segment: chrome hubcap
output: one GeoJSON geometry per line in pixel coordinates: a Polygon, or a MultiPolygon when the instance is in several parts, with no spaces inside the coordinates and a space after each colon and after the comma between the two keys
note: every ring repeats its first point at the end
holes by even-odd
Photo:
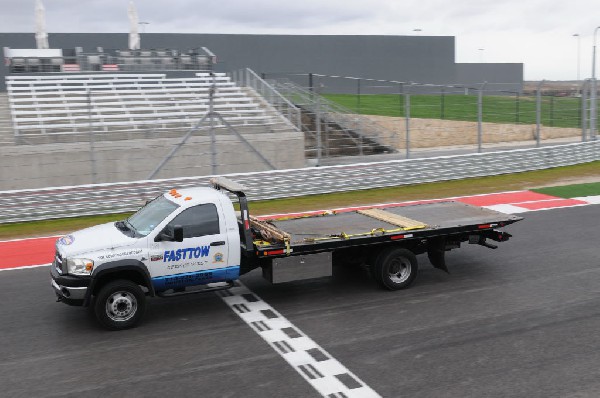
{"type": "Polygon", "coordinates": [[[134,316],[137,310],[137,301],[134,295],[125,291],[120,291],[112,294],[108,299],[106,303],[106,314],[111,320],[120,322],[129,320],[134,316]]]}
{"type": "Polygon", "coordinates": [[[409,260],[403,257],[393,259],[391,262],[388,271],[388,276],[390,280],[394,283],[402,283],[406,281],[409,277],[411,273],[411,264],[409,260]]]}

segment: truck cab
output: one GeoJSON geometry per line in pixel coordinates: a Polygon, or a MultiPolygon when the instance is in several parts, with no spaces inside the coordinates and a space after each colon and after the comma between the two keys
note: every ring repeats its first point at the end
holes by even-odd
{"type": "Polygon", "coordinates": [[[55,260],[51,269],[52,285],[59,300],[72,305],[92,306],[101,324],[110,329],[120,329],[132,326],[142,314],[146,295],[150,296],[181,293],[186,287],[222,282],[231,282],[240,276],[240,237],[237,218],[231,201],[222,191],[203,187],[169,191],[148,202],[134,214],[125,220],[100,225],[74,232],[57,240],[55,260]]]}

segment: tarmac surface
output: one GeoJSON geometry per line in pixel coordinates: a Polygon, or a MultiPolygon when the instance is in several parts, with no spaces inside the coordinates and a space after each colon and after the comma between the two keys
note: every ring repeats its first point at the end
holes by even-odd
{"type": "MultiPolygon", "coordinates": [[[[273,286],[264,281],[257,270],[240,278],[244,285],[383,397],[599,397],[600,391],[600,250],[598,228],[600,205],[591,205],[523,214],[526,219],[505,229],[515,237],[492,250],[470,244],[447,254],[450,275],[431,267],[426,256],[419,256],[420,274],[410,290],[390,292],[379,289],[363,268],[336,268],[333,277],[273,286]]],[[[111,333],[98,328],[83,308],[73,308],[55,302],[47,267],[0,271],[0,337],[0,397],[51,397],[55,396],[102,397],[144,396],[203,397],[317,397],[321,395],[215,293],[167,299],[150,299],[143,324],[132,330],[111,333]]]]}

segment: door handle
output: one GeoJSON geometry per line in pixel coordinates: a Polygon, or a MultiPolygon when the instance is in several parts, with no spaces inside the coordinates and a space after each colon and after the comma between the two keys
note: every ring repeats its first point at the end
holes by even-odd
{"type": "Polygon", "coordinates": [[[225,245],[225,241],[214,241],[216,242],[212,242],[211,241],[210,246],[218,246],[225,245]]]}

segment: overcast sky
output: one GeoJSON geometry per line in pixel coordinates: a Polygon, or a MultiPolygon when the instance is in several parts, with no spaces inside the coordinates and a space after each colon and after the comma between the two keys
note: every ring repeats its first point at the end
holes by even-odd
{"type": "MultiPolygon", "coordinates": [[[[573,80],[577,78],[578,41],[580,41],[581,79],[591,77],[592,41],[594,28],[600,25],[600,0],[371,0],[367,1],[345,0],[204,0],[135,0],[140,21],[150,22],[143,27],[147,32],[160,33],[320,34],[456,36],[456,61],[463,63],[477,62],[524,63],[525,80],[573,80]]],[[[129,32],[129,25],[127,10],[129,0],[45,0],[47,32],[129,32]]],[[[0,32],[35,32],[34,0],[0,0],[0,32]]]]}

